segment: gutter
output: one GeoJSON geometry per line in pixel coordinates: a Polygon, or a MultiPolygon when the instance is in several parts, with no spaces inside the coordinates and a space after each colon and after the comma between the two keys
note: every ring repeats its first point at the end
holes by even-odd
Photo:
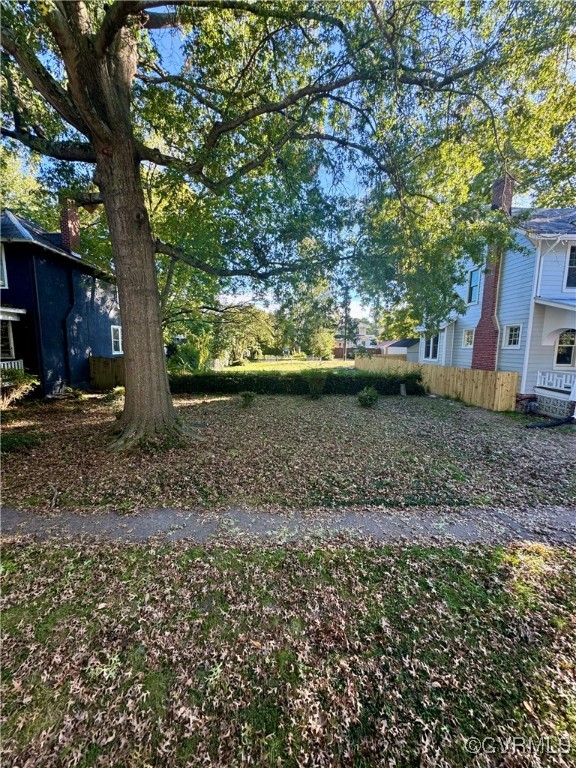
{"type": "Polygon", "coordinates": [[[4,243],[25,243],[29,245],[33,244],[50,252],[72,261],[77,264],[81,264],[91,269],[97,269],[84,261],[81,257],[72,255],[71,254],[57,248],[31,238],[10,238],[2,237],[1,242],[4,243]]]}

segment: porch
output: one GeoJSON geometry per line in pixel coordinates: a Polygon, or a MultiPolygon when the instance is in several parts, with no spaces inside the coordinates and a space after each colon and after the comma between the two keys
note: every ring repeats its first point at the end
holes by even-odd
{"type": "Polygon", "coordinates": [[[576,373],[553,371],[538,371],[535,389],[535,394],[540,394],[565,400],[576,400],[576,373]]]}

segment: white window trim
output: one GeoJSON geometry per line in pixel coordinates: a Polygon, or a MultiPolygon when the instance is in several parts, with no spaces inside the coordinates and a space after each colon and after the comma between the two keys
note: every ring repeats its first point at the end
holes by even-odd
{"type": "Polygon", "coordinates": [[[521,349],[522,343],[522,333],[523,325],[519,323],[511,323],[504,326],[503,331],[502,349],[506,349],[517,350],[521,349]],[[517,327],[519,328],[518,339],[518,344],[514,345],[511,345],[507,343],[509,329],[517,327]]]}
{"type": "Polygon", "coordinates": [[[467,306],[473,306],[478,304],[480,299],[481,270],[480,267],[475,267],[467,271],[469,272],[467,273],[466,290],[467,291],[466,298],[466,302],[467,306]],[[470,281],[472,272],[476,272],[474,271],[478,271],[478,283],[477,287],[478,293],[478,298],[474,301],[467,301],[470,294],[470,287],[471,289],[470,281]]]}
{"type": "Polygon", "coordinates": [[[120,355],[124,354],[123,349],[122,326],[118,325],[111,325],[111,331],[112,353],[114,355],[120,355]],[[114,345],[114,331],[119,329],[119,334],[120,350],[115,352],[114,345]]]}
{"type": "Polygon", "coordinates": [[[0,255],[1,263],[1,267],[2,273],[4,277],[4,284],[0,285],[0,289],[5,289],[9,287],[8,280],[6,265],[4,245],[1,243],[1,257],[0,255]]]}
{"type": "Polygon", "coordinates": [[[573,246],[576,250],[576,243],[569,243],[567,250],[564,272],[562,284],[562,293],[572,294],[576,293],[576,287],[571,288],[567,286],[568,273],[569,267],[571,249],[573,246]]]}
{"type": "MultiPolygon", "coordinates": [[[[430,337],[430,341],[437,336],[438,340],[436,347],[436,357],[426,357],[426,351],[427,335],[424,335],[424,340],[423,359],[426,360],[436,361],[439,359],[440,341],[440,332],[430,337]]],[[[430,350],[432,350],[432,343],[430,346],[430,350]]]]}
{"type": "Polygon", "coordinates": [[[471,349],[474,345],[475,329],[464,329],[462,335],[462,348],[467,349],[471,349]],[[466,334],[471,332],[472,336],[472,340],[470,344],[465,344],[466,338],[466,334]]]}
{"type": "Polygon", "coordinates": [[[559,342],[561,333],[559,333],[554,346],[554,359],[553,370],[565,371],[569,371],[576,370],[576,351],[573,352],[574,358],[574,364],[560,364],[556,363],[556,358],[557,358],[559,342]]]}

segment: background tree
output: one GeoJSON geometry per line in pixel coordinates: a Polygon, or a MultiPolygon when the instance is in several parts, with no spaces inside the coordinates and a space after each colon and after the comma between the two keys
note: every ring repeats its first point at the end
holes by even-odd
{"type": "Polygon", "coordinates": [[[326,328],[321,328],[314,332],[311,337],[309,343],[309,350],[311,355],[323,359],[330,359],[333,357],[334,343],[334,333],[332,329],[326,328]]]}
{"type": "Polygon", "coordinates": [[[22,157],[11,151],[5,146],[0,146],[0,204],[2,208],[7,208],[16,210],[25,217],[35,221],[49,230],[58,228],[58,214],[51,195],[46,190],[38,179],[37,174],[39,162],[38,158],[22,153],[22,157]]]}
{"type": "Polygon", "coordinates": [[[273,317],[265,311],[252,305],[224,307],[212,319],[214,336],[211,349],[214,357],[221,357],[227,352],[230,356],[232,361],[237,361],[249,356],[254,356],[273,346],[275,339],[273,317]]]}
{"type": "Polygon", "coordinates": [[[277,345],[279,351],[287,348],[293,351],[303,351],[307,354],[315,354],[311,349],[316,348],[314,340],[320,332],[329,329],[333,341],[338,319],[338,307],[329,281],[325,279],[311,284],[301,281],[292,285],[290,291],[285,292],[284,299],[280,306],[275,313],[277,345]]]}
{"type": "MultiPolygon", "coordinates": [[[[429,2],[327,2],[320,5],[300,0],[261,3],[242,0],[191,0],[177,4],[131,0],[107,4],[47,0],[25,4],[10,0],[3,4],[2,46],[7,56],[4,67],[3,135],[39,153],[64,161],[91,164],[106,214],[123,316],[127,385],[119,445],[177,427],[165,369],[155,257],[159,252],[211,274],[214,264],[162,240],[153,232],[141,176],[142,165],[162,166],[196,193],[234,194],[250,174],[266,179],[285,174],[292,184],[314,176],[323,164],[339,180],[351,164],[357,173],[370,176],[386,214],[395,213],[390,194],[398,200],[405,235],[424,209],[411,204],[422,191],[415,185],[445,168],[445,160],[465,148],[463,180],[455,189],[467,188],[470,174],[479,174],[470,159],[482,154],[493,167],[514,157],[493,140],[494,154],[486,153],[487,129],[497,138],[500,131],[527,128],[542,116],[536,107],[554,111],[549,123],[561,124],[562,100],[533,99],[542,88],[557,90],[567,78],[566,53],[575,9],[561,0],[501,3],[452,0],[429,2]],[[167,45],[164,29],[180,30],[167,45]]],[[[268,278],[294,271],[309,261],[312,250],[285,261],[254,247],[248,260],[232,261],[216,271],[220,278],[268,278]]],[[[442,255],[442,230],[423,257],[424,270],[419,269],[420,227],[405,254],[393,253],[391,272],[417,289],[416,275],[439,276],[440,288],[447,283],[447,258],[435,273],[431,260],[442,255]]],[[[393,231],[396,250],[405,242],[393,231]]],[[[376,273],[368,267],[365,273],[369,283],[376,273]]]]}
{"type": "Polygon", "coordinates": [[[384,308],[378,308],[375,313],[378,318],[379,337],[381,341],[394,340],[398,340],[404,338],[415,338],[418,334],[415,329],[419,325],[419,321],[415,319],[411,313],[411,308],[406,305],[397,305],[384,308]]]}

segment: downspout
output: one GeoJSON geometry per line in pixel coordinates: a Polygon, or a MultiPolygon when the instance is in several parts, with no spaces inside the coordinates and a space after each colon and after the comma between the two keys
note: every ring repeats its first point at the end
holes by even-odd
{"type": "Polygon", "coordinates": [[[495,358],[495,365],[494,370],[498,372],[498,364],[501,341],[501,327],[498,316],[499,308],[499,298],[504,256],[504,252],[499,255],[498,277],[495,288],[494,314],[493,318],[496,326],[498,338],[497,337],[497,342],[495,358]]]}
{"type": "Polygon", "coordinates": [[[520,386],[520,393],[525,395],[530,350],[531,346],[532,334],[535,306],[535,300],[540,280],[542,256],[542,240],[539,240],[537,249],[536,266],[534,274],[532,294],[528,321],[525,353],[520,386]]]}

